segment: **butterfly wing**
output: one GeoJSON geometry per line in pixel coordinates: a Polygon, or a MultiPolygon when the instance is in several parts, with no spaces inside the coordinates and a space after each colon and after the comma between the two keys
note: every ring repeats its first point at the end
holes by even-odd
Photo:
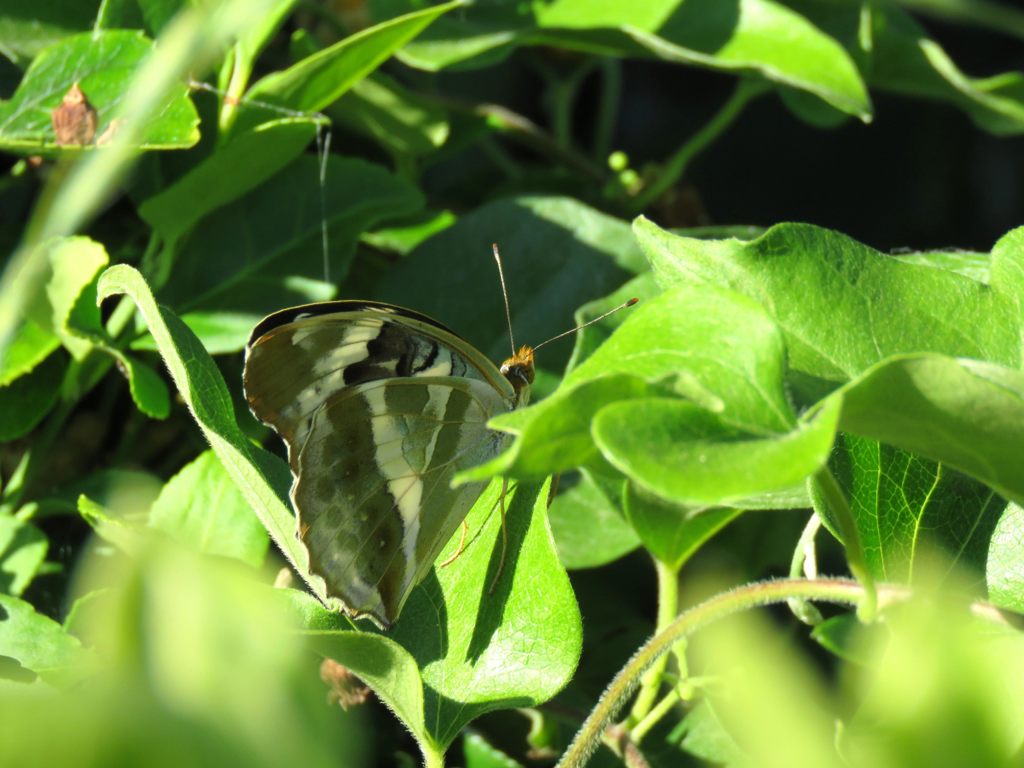
{"type": "Polygon", "coordinates": [[[353,615],[369,615],[386,627],[395,619],[411,589],[422,579],[483,488],[479,484],[450,489],[450,481],[456,471],[489,459],[502,448],[502,438],[485,427],[488,418],[516,407],[516,392],[489,360],[445,327],[420,314],[382,303],[341,301],[298,307],[273,314],[257,325],[248,344],[243,382],[250,410],[284,438],[294,478],[291,495],[298,516],[300,536],[310,552],[311,571],[325,581],[328,595],[340,598],[353,615]]]}
{"type": "Polygon", "coordinates": [[[393,378],[366,383],[339,393],[316,412],[307,438],[297,456],[297,477],[291,494],[300,519],[300,535],[309,552],[311,569],[323,577],[329,594],[336,595],[356,614],[369,614],[386,627],[394,621],[413,587],[423,578],[483,490],[483,483],[451,488],[453,474],[495,456],[504,445],[504,437],[487,429],[486,421],[508,405],[495,389],[478,380],[449,378],[393,378]]]}
{"type": "Polygon", "coordinates": [[[246,349],[243,383],[248,405],[256,417],[277,431],[287,444],[292,471],[297,471],[295,453],[305,440],[313,415],[329,399],[347,387],[381,379],[409,377],[457,377],[484,381],[512,402],[516,398],[510,384],[487,358],[444,326],[419,313],[382,303],[357,301],[336,301],[294,307],[267,316],[253,331],[246,349]]]}

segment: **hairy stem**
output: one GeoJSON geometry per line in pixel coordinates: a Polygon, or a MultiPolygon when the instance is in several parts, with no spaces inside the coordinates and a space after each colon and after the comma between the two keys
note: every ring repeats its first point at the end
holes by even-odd
{"type": "MultiPolygon", "coordinates": [[[[855,606],[864,598],[865,588],[851,579],[782,579],[750,584],[719,594],[681,614],[670,626],[647,641],[615,677],[576,735],[558,764],[558,768],[581,768],[600,743],[603,734],[617,712],[632,693],[644,673],[662,656],[669,652],[677,642],[710,623],[741,611],[798,598],[855,606]]],[[[882,585],[879,595],[887,602],[904,599],[910,594],[905,587],[882,585]]]]}
{"type": "MultiPolygon", "coordinates": [[[[655,559],[658,589],[658,607],[655,634],[659,634],[668,628],[678,614],[678,569],[655,559]]],[[[661,686],[663,674],[668,661],[668,655],[662,655],[645,674],[641,683],[641,688],[627,722],[627,727],[632,727],[646,717],[657,699],[661,686]]]]}

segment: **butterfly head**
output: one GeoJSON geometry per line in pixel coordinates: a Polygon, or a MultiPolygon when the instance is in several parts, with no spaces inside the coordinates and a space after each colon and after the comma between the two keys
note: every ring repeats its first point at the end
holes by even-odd
{"type": "Polygon", "coordinates": [[[524,345],[511,357],[504,361],[499,370],[511,384],[521,404],[524,404],[530,387],[534,381],[534,349],[524,345]]]}

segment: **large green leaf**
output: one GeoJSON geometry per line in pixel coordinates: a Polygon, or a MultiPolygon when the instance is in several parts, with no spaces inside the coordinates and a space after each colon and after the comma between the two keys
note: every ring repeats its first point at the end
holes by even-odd
{"type": "MultiPolygon", "coordinates": [[[[907,96],[945,102],[963,111],[980,127],[996,134],[1019,134],[1024,128],[1024,73],[1007,72],[980,78],[971,77],[962,72],[936,40],[895,2],[870,3],[826,2],[819,0],[789,0],[788,4],[845,47],[870,87],[907,96]]],[[[823,119],[825,106],[808,105],[790,96],[799,93],[790,91],[785,102],[804,118],[813,115],[823,119]]],[[[832,108],[833,118],[817,121],[826,125],[833,124],[844,116],[832,108]]],[[[969,18],[974,5],[974,0],[968,0],[960,6],[969,18]]],[[[933,5],[949,9],[960,1],[940,0],[933,5]]]]}
{"type": "Polygon", "coordinates": [[[839,412],[838,404],[832,403],[800,421],[792,431],[781,435],[759,436],[742,433],[714,414],[683,400],[647,398],[610,404],[596,415],[593,426],[594,440],[605,458],[643,490],[674,503],[698,507],[733,505],[750,496],[789,489],[814,473],[826,462],[833,443],[839,412]]]}
{"type": "Polygon", "coordinates": [[[879,441],[946,464],[976,478],[1007,498],[1019,502],[1024,501],[1024,474],[1020,470],[1020,456],[1024,455],[1024,373],[985,362],[932,355],[910,355],[892,358],[870,369],[832,396],[843,403],[839,429],[879,441]]]}
{"type": "Polygon", "coordinates": [[[1016,367],[1021,361],[1017,303],[1001,290],[948,271],[901,262],[835,232],[807,225],[785,224],[774,226],[762,236],[746,243],[738,240],[707,241],[674,236],[640,217],[633,228],[663,286],[680,282],[720,285],[750,296],[763,306],[785,332],[790,369],[831,382],[844,382],[886,357],[900,353],[926,351],[984,359],[1016,367]],[[800,300],[793,300],[794,286],[800,286],[800,300]]]}
{"type": "MultiPolygon", "coordinates": [[[[502,546],[499,504],[500,483],[495,482],[466,519],[472,536],[464,552],[450,565],[437,569],[411,596],[390,635],[417,659],[424,682],[424,718],[431,742],[445,749],[465,725],[485,712],[497,709],[533,706],[553,697],[570,680],[578,661],[583,637],[579,612],[566,572],[558,561],[546,520],[548,486],[522,484],[506,497],[508,545],[504,566],[499,573],[502,546]]],[[[455,537],[441,558],[454,553],[459,537],[455,537]]]]}
{"type": "MultiPolygon", "coordinates": [[[[109,128],[117,105],[123,97],[140,64],[151,52],[153,43],[137,32],[119,30],[91,32],[68,37],[49,47],[34,59],[10,101],[0,103],[0,148],[12,152],[39,154],[59,151],[51,121],[51,113],[61,102],[68,90],[77,83],[97,113],[96,138],[109,128]]],[[[183,85],[178,85],[146,120],[139,135],[139,146],[148,149],[188,148],[198,140],[198,117],[183,85]]]]}
{"type": "MultiPolygon", "coordinates": [[[[427,753],[442,753],[464,726],[483,713],[497,709],[537,705],[551,698],[568,682],[578,662],[581,645],[581,625],[579,612],[566,573],[558,561],[546,522],[547,485],[519,485],[507,494],[508,557],[499,573],[501,545],[499,503],[500,483],[494,483],[466,518],[471,532],[464,552],[448,566],[436,568],[421,586],[413,592],[389,636],[349,631],[330,631],[331,618],[303,597],[291,593],[287,599],[303,613],[306,624],[320,630],[312,634],[317,650],[349,667],[366,682],[409,728],[427,753]]],[[[459,535],[455,536],[441,557],[450,556],[458,547],[459,535]]]]}
{"type": "MultiPolygon", "coordinates": [[[[504,57],[517,45],[550,45],[608,55],[656,58],[731,72],[749,73],[813,94],[841,111],[867,119],[872,111],[866,89],[852,60],[839,44],[799,14],[775,0],[643,0],[631,3],[596,3],[589,0],[556,0],[531,6],[507,4],[477,5],[459,16],[442,19],[399,54],[405,63],[433,71],[453,66],[482,66],[504,57]]],[[[411,7],[414,3],[379,2],[373,3],[381,14],[392,14],[397,7],[411,7]]]]}
{"type": "Polygon", "coordinates": [[[233,132],[249,127],[274,112],[262,105],[306,113],[319,111],[338,99],[355,83],[377,68],[397,50],[414,38],[440,16],[463,4],[457,1],[420,9],[359,32],[305,58],[286,70],[267,75],[251,87],[243,99],[247,109],[239,111],[233,132]]]}
{"type": "Polygon", "coordinates": [[[913,581],[919,554],[942,550],[952,563],[967,573],[982,575],[989,552],[989,540],[1006,504],[991,488],[952,469],[876,441],[847,434],[839,440],[831,458],[831,468],[846,493],[862,540],[868,566],[879,581],[906,583],[913,581]]]}
{"type": "Polygon", "coordinates": [[[143,202],[139,208],[139,215],[166,239],[173,241],[188,231],[201,219],[214,210],[240,197],[278,172],[297,157],[313,139],[317,129],[316,122],[309,118],[286,118],[266,122],[238,135],[230,142],[169,186],[143,202]]]}
{"type": "Polygon", "coordinates": [[[23,69],[41,51],[62,39],[92,28],[101,0],[51,0],[46,3],[39,3],[34,0],[5,0],[0,10],[0,48],[11,61],[23,69]]]}
{"type": "Polygon", "coordinates": [[[620,507],[624,481],[602,483],[599,476],[583,471],[574,485],[556,496],[547,512],[560,561],[569,569],[593,568],[616,560],[636,548],[641,543],[636,533],[625,519],[620,507]]]}

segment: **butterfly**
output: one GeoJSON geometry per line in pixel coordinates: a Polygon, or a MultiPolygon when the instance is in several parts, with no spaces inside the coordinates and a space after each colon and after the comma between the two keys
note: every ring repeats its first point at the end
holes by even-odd
{"type": "Polygon", "coordinates": [[[533,348],[523,346],[499,367],[442,323],[410,309],[372,301],[332,301],[289,308],[269,315],[254,328],[247,343],[242,387],[252,413],[284,438],[293,479],[290,495],[298,520],[298,534],[309,553],[310,571],[324,579],[328,596],[339,598],[351,616],[367,616],[384,629],[394,623],[413,588],[424,578],[485,487],[485,482],[450,487],[454,474],[495,457],[511,437],[487,428],[490,418],[526,405],[534,377],[533,348]]]}

